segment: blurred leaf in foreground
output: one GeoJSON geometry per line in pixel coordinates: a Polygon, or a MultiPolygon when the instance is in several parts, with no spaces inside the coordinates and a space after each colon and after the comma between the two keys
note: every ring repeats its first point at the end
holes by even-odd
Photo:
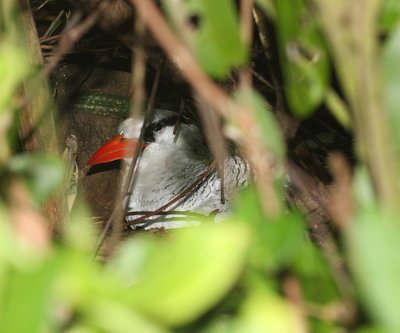
{"type": "Polygon", "coordinates": [[[386,107],[388,108],[389,116],[391,120],[392,129],[393,129],[392,133],[394,136],[394,142],[397,153],[400,153],[400,131],[398,131],[400,124],[400,112],[399,108],[400,102],[400,64],[399,60],[400,56],[400,23],[389,36],[384,46],[381,61],[381,65],[384,81],[384,96],[386,107]]]}
{"type": "Polygon", "coordinates": [[[136,313],[130,310],[126,305],[111,301],[99,300],[101,301],[95,303],[92,307],[88,308],[86,314],[93,323],[99,328],[101,332],[126,333],[138,332],[143,333],[167,333],[168,331],[147,318],[143,318],[136,313]]]}
{"type": "Polygon", "coordinates": [[[280,54],[286,85],[288,101],[294,113],[303,117],[312,113],[325,97],[329,81],[329,63],[326,53],[325,46],[316,21],[308,7],[307,1],[301,0],[275,0],[274,3],[277,16],[276,21],[278,32],[280,54]]]}
{"type": "MultiPolygon", "coordinates": [[[[48,328],[49,318],[49,307],[52,284],[57,266],[57,262],[49,255],[49,251],[42,251],[43,249],[30,246],[24,238],[29,235],[19,233],[18,223],[32,223],[36,221],[19,221],[15,220],[22,215],[11,216],[11,212],[0,202],[0,332],[8,333],[41,332],[48,328]]],[[[30,229],[35,232],[35,227],[30,229]]]]}
{"type": "Polygon", "coordinates": [[[353,333],[387,333],[389,332],[381,328],[373,327],[369,327],[367,328],[362,328],[358,330],[357,330],[353,333]]]}
{"type": "Polygon", "coordinates": [[[264,288],[253,290],[243,304],[238,318],[234,332],[240,333],[243,332],[262,333],[266,332],[283,333],[302,333],[306,332],[303,326],[300,318],[298,314],[290,303],[272,292],[264,288]]]}
{"type": "MultiPolygon", "coordinates": [[[[23,81],[31,71],[31,68],[26,58],[24,49],[8,42],[6,39],[2,40],[1,32],[0,35],[0,101],[0,163],[4,163],[9,158],[10,152],[9,131],[13,124],[16,109],[18,106],[17,100],[15,97],[16,90],[21,86],[23,81]]],[[[0,23],[1,21],[1,6],[0,8],[0,23]]]]}
{"type": "Polygon", "coordinates": [[[90,216],[90,213],[82,200],[76,200],[72,209],[68,217],[63,226],[63,238],[66,244],[72,249],[84,252],[88,256],[93,250],[93,245],[96,241],[97,235],[99,231],[95,224],[90,216]]]}
{"type": "Polygon", "coordinates": [[[273,2],[273,0],[256,0],[256,4],[260,6],[265,12],[268,16],[274,19],[276,19],[276,13],[275,8],[273,2]]]}
{"type": "Polygon", "coordinates": [[[236,219],[237,218],[250,226],[255,234],[255,238],[251,245],[251,263],[257,267],[261,267],[270,271],[278,270],[291,265],[299,253],[299,249],[305,240],[305,232],[300,215],[292,214],[288,214],[274,221],[269,221],[263,216],[257,193],[254,187],[250,187],[241,193],[235,202],[236,219]]]}
{"type": "Polygon", "coordinates": [[[249,261],[250,265],[255,268],[267,271],[271,275],[276,274],[282,271],[290,270],[297,275],[301,282],[305,299],[317,303],[321,304],[332,301],[338,298],[339,294],[327,264],[319,250],[311,241],[308,236],[304,219],[299,213],[293,212],[287,212],[277,219],[273,220],[269,220],[263,217],[257,193],[253,187],[249,188],[241,192],[236,201],[234,206],[237,219],[249,226],[252,230],[254,235],[254,239],[250,246],[249,261]]]}
{"type": "Polygon", "coordinates": [[[29,332],[33,333],[38,332],[43,332],[48,324],[49,306],[51,297],[52,282],[54,275],[57,262],[53,260],[46,260],[30,267],[18,270],[10,270],[7,281],[3,281],[7,284],[7,292],[3,302],[5,303],[4,310],[0,316],[0,331],[6,333],[6,332],[21,333],[29,332]]]}
{"type": "Polygon", "coordinates": [[[390,332],[395,333],[400,332],[400,317],[397,310],[400,309],[400,286],[399,282],[400,272],[400,258],[398,254],[400,250],[400,226],[397,218],[392,218],[375,209],[371,209],[367,212],[361,212],[354,223],[349,226],[346,242],[350,259],[350,266],[354,274],[363,299],[371,316],[379,323],[390,332]]]}
{"type": "Polygon", "coordinates": [[[400,2],[397,0],[383,0],[380,14],[379,21],[380,29],[384,32],[390,32],[400,21],[400,2]]]}
{"type": "Polygon", "coordinates": [[[247,59],[247,50],[241,38],[240,33],[238,16],[233,2],[229,0],[205,0],[199,1],[195,0],[177,1],[164,0],[163,2],[168,9],[169,16],[173,19],[179,33],[191,47],[205,71],[211,75],[218,78],[222,78],[227,76],[232,68],[244,64],[247,59]]]}
{"type": "Polygon", "coordinates": [[[274,164],[275,173],[280,176],[283,174],[283,158],[284,160],[286,150],[281,131],[269,105],[265,101],[256,91],[249,89],[240,89],[234,99],[241,105],[247,108],[251,111],[260,131],[260,137],[258,137],[252,133],[253,137],[259,139],[264,146],[266,151],[268,152],[270,161],[274,164]]]}
{"type": "Polygon", "coordinates": [[[137,267],[133,285],[126,291],[126,295],[136,310],[162,323],[169,325],[182,325],[196,318],[218,302],[228,291],[236,280],[243,267],[249,241],[249,230],[244,226],[227,223],[179,230],[172,233],[165,239],[136,239],[125,244],[122,252],[129,252],[132,259],[131,266],[137,267]]]}
{"type": "Polygon", "coordinates": [[[31,192],[33,198],[37,204],[42,204],[56,189],[62,185],[64,178],[65,169],[64,164],[60,157],[51,155],[29,154],[22,154],[13,157],[9,163],[9,170],[23,176],[26,182],[27,186],[31,192]]]}
{"type": "Polygon", "coordinates": [[[2,92],[0,96],[0,114],[12,104],[11,101],[12,97],[17,89],[32,70],[31,66],[27,58],[23,47],[11,43],[11,41],[4,39],[0,45],[0,91],[2,92]]]}

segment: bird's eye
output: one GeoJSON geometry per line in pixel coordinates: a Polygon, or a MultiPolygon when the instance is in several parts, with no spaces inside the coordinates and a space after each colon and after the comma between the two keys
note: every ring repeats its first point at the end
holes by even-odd
{"type": "Polygon", "coordinates": [[[163,127],[161,123],[155,123],[153,128],[154,132],[160,132],[158,131],[162,130],[163,127]]]}

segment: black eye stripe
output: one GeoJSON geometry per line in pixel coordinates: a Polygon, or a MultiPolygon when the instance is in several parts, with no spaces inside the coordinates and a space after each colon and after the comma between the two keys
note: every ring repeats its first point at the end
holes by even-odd
{"type": "Polygon", "coordinates": [[[169,117],[163,118],[157,121],[152,123],[148,126],[147,127],[145,133],[145,141],[149,142],[153,142],[155,141],[154,137],[154,133],[161,131],[164,128],[170,126],[174,126],[179,121],[184,124],[189,124],[191,123],[189,119],[183,116],[179,118],[178,116],[171,116],[169,117]]]}
{"type": "MultiPolygon", "coordinates": [[[[176,124],[178,121],[178,116],[173,116],[165,118],[164,118],[156,122],[155,122],[148,126],[148,128],[152,129],[153,131],[157,132],[168,126],[172,126],[176,124]]],[[[185,117],[182,117],[179,119],[181,123],[188,124],[189,124],[189,119],[185,117]]]]}
{"type": "Polygon", "coordinates": [[[153,131],[157,132],[161,130],[163,127],[164,129],[163,123],[162,125],[159,121],[158,123],[153,124],[151,127],[153,131]]]}
{"type": "Polygon", "coordinates": [[[153,127],[155,131],[159,131],[163,128],[168,127],[166,126],[171,126],[176,124],[178,118],[175,116],[172,117],[164,118],[152,124],[153,127]]]}

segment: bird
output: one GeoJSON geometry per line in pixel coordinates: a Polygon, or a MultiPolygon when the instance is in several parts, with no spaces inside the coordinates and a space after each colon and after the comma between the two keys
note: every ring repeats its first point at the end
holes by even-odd
{"type": "MultiPolygon", "coordinates": [[[[214,160],[200,128],[193,120],[174,111],[159,109],[154,109],[152,121],[144,128],[143,142],[140,148],[140,156],[133,181],[135,182],[131,193],[127,194],[126,199],[127,213],[125,219],[128,224],[139,216],[134,212],[151,212],[158,211],[164,215],[157,214],[148,218],[145,223],[131,224],[132,228],[142,228],[146,230],[155,228],[170,229],[199,224],[197,220],[191,221],[196,215],[216,215],[225,216],[230,210],[236,189],[247,186],[250,178],[250,169],[248,164],[241,156],[233,145],[229,145],[223,164],[223,183],[220,177],[221,172],[217,172],[214,160]],[[168,216],[168,211],[175,212],[168,216]],[[183,220],[186,211],[188,215],[183,220]]],[[[144,119],[136,120],[132,118],[126,118],[119,127],[118,135],[100,148],[91,156],[87,163],[89,167],[100,164],[123,159],[129,164],[132,159],[144,121],[144,119]]],[[[121,183],[127,182],[127,167],[121,183]]]]}

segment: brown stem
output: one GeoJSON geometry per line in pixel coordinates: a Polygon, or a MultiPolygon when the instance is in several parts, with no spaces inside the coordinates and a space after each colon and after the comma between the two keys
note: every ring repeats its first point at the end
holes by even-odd
{"type": "MultiPolygon", "coordinates": [[[[250,47],[252,43],[253,21],[252,11],[253,5],[253,0],[241,0],[240,7],[240,19],[242,40],[247,47],[250,47]]],[[[252,74],[250,69],[247,65],[246,67],[241,69],[240,74],[240,84],[241,88],[246,88],[251,87],[252,83],[252,74]]]]}

